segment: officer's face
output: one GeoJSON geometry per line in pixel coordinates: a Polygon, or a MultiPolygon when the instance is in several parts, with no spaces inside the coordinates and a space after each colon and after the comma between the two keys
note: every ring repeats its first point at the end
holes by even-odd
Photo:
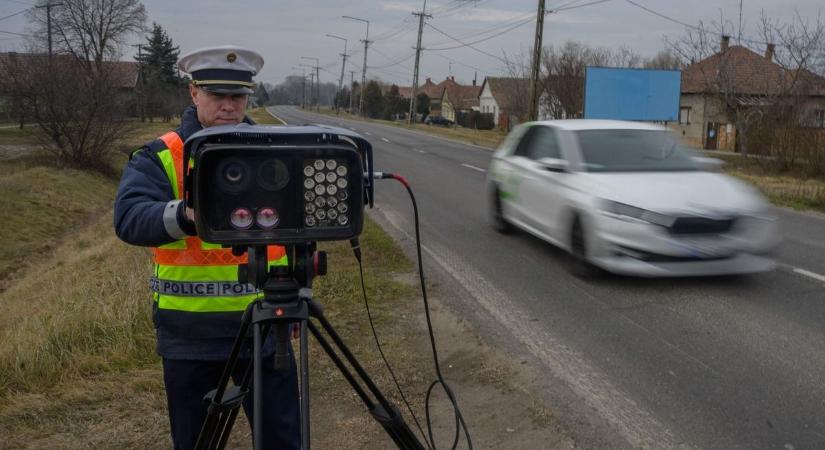
{"type": "Polygon", "coordinates": [[[240,123],[243,119],[248,101],[248,96],[244,94],[224,94],[209,92],[191,85],[190,86],[190,93],[194,104],[197,108],[198,121],[205,127],[220,125],[240,123]]]}

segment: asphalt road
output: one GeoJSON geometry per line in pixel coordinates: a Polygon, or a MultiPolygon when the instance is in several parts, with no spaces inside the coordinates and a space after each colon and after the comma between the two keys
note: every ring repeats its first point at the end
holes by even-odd
{"type": "MultiPolygon", "coordinates": [[[[487,223],[483,185],[490,151],[394,127],[313,115],[293,107],[276,107],[271,110],[289,124],[321,123],[354,129],[373,143],[377,170],[401,173],[411,182],[419,206],[427,275],[446,293],[450,307],[469,320],[528,376],[527,388],[550,405],[583,448],[769,448],[792,449],[825,448],[825,216],[777,209],[785,239],[776,253],[779,269],[759,276],[655,280],[609,277],[586,282],[565,271],[566,257],[560,251],[523,233],[507,236],[495,233],[487,223]]],[[[377,182],[374,217],[411,250],[412,210],[404,190],[390,180],[377,182]]]]}

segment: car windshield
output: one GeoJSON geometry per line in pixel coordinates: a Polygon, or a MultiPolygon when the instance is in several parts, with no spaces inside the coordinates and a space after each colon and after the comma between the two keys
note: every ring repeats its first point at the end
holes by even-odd
{"type": "Polygon", "coordinates": [[[577,135],[585,169],[590,172],[670,171],[688,171],[699,170],[691,158],[691,153],[681,147],[668,131],[647,130],[610,129],[608,130],[595,130],[577,131],[577,135]]]}

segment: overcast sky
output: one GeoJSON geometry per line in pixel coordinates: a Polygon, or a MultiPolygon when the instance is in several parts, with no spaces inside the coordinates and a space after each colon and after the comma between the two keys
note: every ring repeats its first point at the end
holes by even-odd
{"type": "MultiPolygon", "coordinates": [[[[163,26],[183,53],[201,47],[231,43],[258,50],[267,61],[257,80],[277,84],[290,74],[301,74],[300,64],[315,64],[301,56],[320,59],[322,82],[339,80],[344,42],[324,35],[334,34],[348,39],[347,53],[353,53],[352,66],[348,60],[347,71],[354,70],[358,80],[363,62],[363,40],[366,23],[341,18],[345,14],[369,20],[370,40],[374,40],[368,55],[368,77],[404,85],[411,84],[418,19],[410,13],[421,9],[423,1],[392,0],[304,1],[243,0],[233,1],[203,0],[143,0],[150,20],[163,26]]],[[[451,74],[460,82],[469,84],[477,71],[479,85],[485,76],[505,73],[500,57],[528,51],[533,41],[535,21],[528,21],[519,27],[472,46],[490,55],[465,47],[445,49],[461,45],[436,30],[470,43],[504,31],[536,11],[537,0],[439,0],[427,2],[427,11],[434,15],[428,21],[434,28],[424,27],[423,48],[421,68],[421,83],[428,76],[437,82],[451,74]]],[[[611,0],[588,6],[594,0],[546,0],[547,8],[561,10],[545,18],[544,45],[558,45],[568,40],[615,49],[623,45],[646,57],[651,56],[664,47],[664,36],[677,37],[684,33],[684,27],[643,10],[625,0],[611,0]]],[[[718,22],[721,14],[735,31],[739,23],[739,0],[632,0],[669,17],[691,24],[718,22]]],[[[796,10],[803,17],[815,17],[819,13],[825,14],[825,3],[821,0],[743,0],[743,35],[757,38],[760,10],[784,22],[791,21],[796,10]]],[[[0,31],[24,33],[27,25],[24,14],[0,20],[0,31]]],[[[0,17],[16,13],[33,4],[34,0],[0,0],[0,17]]],[[[23,50],[21,38],[4,33],[0,38],[2,50],[23,50]]],[[[130,59],[135,49],[129,48],[123,59],[130,59]]]]}

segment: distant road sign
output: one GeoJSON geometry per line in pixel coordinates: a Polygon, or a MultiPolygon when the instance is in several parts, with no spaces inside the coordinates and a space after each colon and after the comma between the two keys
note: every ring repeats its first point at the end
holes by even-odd
{"type": "Polygon", "coordinates": [[[584,117],[588,119],[606,119],[648,121],[678,121],[681,74],[679,70],[665,70],[586,67],[584,117]]]}

